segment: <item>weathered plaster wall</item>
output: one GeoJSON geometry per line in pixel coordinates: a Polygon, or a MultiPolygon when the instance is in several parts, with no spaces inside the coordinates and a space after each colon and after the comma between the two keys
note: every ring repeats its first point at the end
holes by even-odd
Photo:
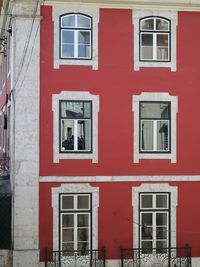
{"type": "Polygon", "coordinates": [[[11,148],[11,155],[12,159],[11,170],[12,183],[16,186],[13,187],[13,237],[14,241],[13,262],[13,267],[27,267],[38,266],[38,188],[39,166],[39,49],[40,43],[39,18],[27,17],[23,15],[33,15],[36,7],[35,2],[29,4],[21,3],[16,3],[14,7],[12,24],[13,32],[13,61],[14,67],[12,85],[13,88],[11,100],[12,112],[11,116],[12,120],[12,128],[11,133],[13,141],[11,148]]]}

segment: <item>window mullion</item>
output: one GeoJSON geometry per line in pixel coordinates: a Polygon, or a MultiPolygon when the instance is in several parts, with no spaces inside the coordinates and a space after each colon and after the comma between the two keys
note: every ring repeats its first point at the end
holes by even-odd
{"type": "Polygon", "coordinates": [[[78,149],[78,145],[76,144],[78,144],[77,140],[78,142],[78,120],[74,120],[74,151],[77,151],[78,149]]]}
{"type": "Polygon", "coordinates": [[[152,244],[154,249],[155,247],[156,249],[156,212],[153,212],[152,216],[153,214],[153,223],[152,227],[153,237],[153,244],[152,244]]]}
{"type": "Polygon", "coordinates": [[[74,250],[77,250],[78,249],[77,238],[77,231],[78,233],[77,229],[78,225],[77,220],[78,215],[76,212],[74,215],[74,250]]]}
{"type": "Polygon", "coordinates": [[[74,53],[76,59],[78,56],[78,32],[80,31],[76,30],[74,32],[74,53]]]}
{"type": "Polygon", "coordinates": [[[153,151],[157,151],[157,120],[154,120],[153,123],[153,151]]]}
{"type": "Polygon", "coordinates": [[[157,60],[157,33],[153,33],[153,60],[157,60]]]}

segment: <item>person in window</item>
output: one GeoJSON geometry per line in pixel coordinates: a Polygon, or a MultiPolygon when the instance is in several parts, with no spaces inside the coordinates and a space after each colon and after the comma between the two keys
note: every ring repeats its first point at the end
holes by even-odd
{"type": "Polygon", "coordinates": [[[66,150],[74,150],[74,137],[72,133],[72,128],[67,128],[67,139],[62,142],[62,148],[64,148],[66,150]]]}

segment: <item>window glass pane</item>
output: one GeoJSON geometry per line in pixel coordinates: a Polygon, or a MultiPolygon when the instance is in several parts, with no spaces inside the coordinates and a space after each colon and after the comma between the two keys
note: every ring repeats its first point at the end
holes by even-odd
{"type": "Polygon", "coordinates": [[[157,150],[166,151],[170,150],[169,149],[169,142],[168,140],[169,136],[168,131],[169,133],[169,122],[167,121],[157,121],[157,150]]]}
{"type": "Polygon", "coordinates": [[[146,239],[150,239],[150,241],[153,237],[152,232],[152,227],[148,227],[144,225],[142,227],[142,240],[146,239]]]}
{"type": "Polygon", "coordinates": [[[142,127],[141,132],[141,149],[144,150],[153,150],[153,121],[142,121],[141,126],[142,127]]]}
{"type": "Polygon", "coordinates": [[[158,34],[157,37],[157,59],[163,60],[167,60],[168,58],[168,35],[166,34],[158,34]]]}
{"type": "Polygon", "coordinates": [[[166,250],[167,246],[167,242],[165,241],[157,241],[156,244],[156,253],[159,254],[167,253],[167,248],[166,250]]]}
{"type": "Polygon", "coordinates": [[[62,44],[74,44],[74,31],[69,31],[63,30],[62,33],[62,44]]]}
{"type": "Polygon", "coordinates": [[[78,27],[86,28],[90,28],[91,26],[91,19],[87,17],[80,15],[77,16],[78,22],[78,27]]]}
{"type": "Polygon", "coordinates": [[[80,228],[82,229],[78,229],[77,236],[78,234],[77,239],[79,241],[88,241],[88,237],[89,237],[88,233],[88,229],[86,228],[80,228]]]}
{"type": "Polygon", "coordinates": [[[62,48],[62,52],[61,57],[64,58],[73,58],[74,56],[74,45],[64,45],[63,43],[62,48]]]}
{"type": "Polygon", "coordinates": [[[62,209],[74,209],[74,197],[72,196],[62,196],[62,209]]]}
{"type": "Polygon", "coordinates": [[[156,195],[156,208],[167,208],[168,206],[168,199],[167,195],[156,195]]]}
{"type": "Polygon", "coordinates": [[[161,118],[165,118],[165,119],[169,118],[169,103],[159,103],[155,102],[151,103],[146,102],[140,102],[140,112],[141,118],[157,118],[157,119],[161,118]]]}
{"type": "Polygon", "coordinates": [[[89,209],[89,196],[87,195],[83,196],[85,195],[81,196],[78,196],[77,201],[77,208],[80,209],[89,209]]]}
{"type": "Polygon", "coordinates": [[[169,22],[165,20],[162,19],[158,19],[157,17],[156,22],[156,30],[160,30],[167,31],[169,30],[169,22]]]}
{"type": "Polygon", "coordinates": [[[62,226],[65,227],[73,227],[74,225],[74,215],[72,214],[66,214],[62,215],[62,226]]]}
{"type": "Polygon", "coordinates": [[[142,244],[142,253],[145,254],[152,254],[152,241],[143,241],[142,244]]]}
{"type": "Polygon", "coordinates": [[[167,224],[167,213],[156,213],[156,225],[162,225],[166,226],[167,224]]]}
{"type": "Polygon", "coordinates": [[[91,56],[90,57],[90,52],[91,46],[89,45],[78,45],[78,57],[85,58],[90,58],[91,56]]]}
{"type": "Polygon", "coordinates": [[[142,213],[142,225],[148,226],[152,226],[152,213],[142,213]]]}
{"type": "Polygon", "coordinates": [[[83,255],[88,254],[88,251],[85,251],[89,249],[89,243],[87,242],[78,242],[78,250],[80,251],[79,254],[79,255],[83,255]]]}
{"type": "Polygon", "coordinates": [[[70,241],[74,241],[74,229],[63,229],[62,232],[62,241],[65,242],[70,241]]]}
{"type": "Polygon", "coordinates": [[[153,46],[153,34],[144,34],[143,32],[142,37],[142,46],[153,46]]]}
{"type": "Polygon", "coordinates": [[[86,31],[88,32],[80,31],[78,33],[78,43],[84,45],[90,45],[90,32],[86,31]]]}
{"type": "Polygon", "coordinates": [[[62,243],[62,250],[66,252],[62,253],[63,256],[73,256],[74,254],[73,249],[74,251],[74,243],[70,242],[72,243],[62,243]]]}
{"type": "Polygon", "coordinates": [[[141,23],[141,29],[144,30],[153,30],[154,28],[154,19],[150,19],[146,20],[142,20],[141,23]]]}
{"type": "Polygon", "coordinates": [[[84,118],[83,109],[83,102],[79,102],[71,101],[73,102],[67,101],[62,101],[61,104],[61,116],[64,117],[73,119],[84,118]]]}
{"type": "Polygon", "coordinates": [[[142,44],[141,47],[141,59],[153,59],[153,34],[142,34],[141,43],[142,44]]]}
{"type": "Polygon", "coordinates": [[[157,227],[156,230],[156,239],[167,239],[167,227],[157,227]]]}
{"type": "Polygon", "coordinates": [[[74,57],[74,32],[72,31],[62,31],[62,44],[61,49],[62,47],[61,56],[64,57],[68,58],[70,57],[74,57]]]}
{"type": "Polygon", "coordinates": [[[153,206],[153,202],[152,195],[142,195],[141,197],[142,203],[141,208],[152,208],[153,206]]]}
{"type": "Polygon", "coordinates": [[[91,118],[91,103],[89,102],[84,102],[84,118],[91,118]]]}
{"type": "Polygon", "coordinates": [[[62,137],[62,150],[74,150],[74,121],[72,120],[64,120],[60,121],[62,122],[61,132],[62,136],[61,139],[62,137]]]}
{"type": "Polygon", "coordinates": [[[78,123],[78,141],[77,139],[78,145],[78,150],[91,150],[91,121],[89,120],[79,120],[78,123]]]}
{"type": "Polygon", "coordinates": [[[61,17],[61,27],[75,27],[75,15],[69,15],[61,17]]]}
{"type": "Polygon", "coordinates": [[[78,214],[77,217],[78,222],[77,223],[78,227],[88,227],[89,225],[89,214],[78,214]]]}

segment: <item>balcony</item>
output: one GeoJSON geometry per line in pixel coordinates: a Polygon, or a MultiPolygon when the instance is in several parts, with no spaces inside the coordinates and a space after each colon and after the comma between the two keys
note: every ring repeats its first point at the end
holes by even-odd
{"type": "Polygon", "coordinates": [[[184,247],[176,247],[157,249],[155,248],[151,249],[131,248],[127,249],[125,248],[121,248],[121,267],[191,267],[191,248],[188,244],[184,247]]]}
{"type": "Polygon", "coordinates": [[[105,248],[104,248],[100,250],[73,250],[54,251],[50,251],[46,248],[45,267],[83,267],[81,266],[88,267],[105,267],[105,248]]]}

